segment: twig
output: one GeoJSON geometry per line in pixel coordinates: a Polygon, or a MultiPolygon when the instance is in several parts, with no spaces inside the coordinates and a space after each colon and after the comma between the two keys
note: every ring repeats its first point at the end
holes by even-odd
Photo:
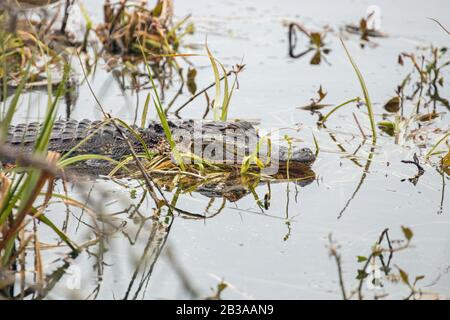
{"type": "Polygon", "coordinates": [[[204,113],[202,117],[202,119],[205,119],[207,116],[210,110],[210,99],[208,94],[205,90],[206,107],[204,113]]]}
{"type": "MultiPolygon", "coordinates": [[[[416,185],[419,179],[424,173],[425,171],[421,165],[420,166],[419,160],[416,153],[414,153],[413,160],[414,161],[408,160],[401,160],[402,163],[411,164],[415,165],[416,166],[418,171],[416,175],[408,179],[414,185],[416,185]]],[[[406,180],[406,179],[401,179],[402,182],[406,180]]]]}
{"type": "Polygon", "coordinates": [[[343,299],[346,300],[348,299],[347,296],[344,284],[343,275],[342,265],[341,256],[338,252],[338,247],[337,243],[333,241],[332,236],[333,235],[329,234],[329,244],[330,256],[334,257],[338,270],[339,284],[340,286],[343,299]]]}
{"type": "Polygon", "coordinates": [[[289,24],[288,31],[289,56],[292,58],[299,58],[314,50],[313,48],[309,48],[298,54],[294,54],[294,50],[297,44],[297,35],[295,32],[295,28],[297,28],[303,33],[310,39],[311,39],[311,35],[309,31],[299,23],[298,23],[293,22],[289,24]]]}
{"type": "Polygon", "coordinates": [[[362,135],[364,140],[368,139],[367,138],[357,118],[354,112],[352,112],[352,114],[357,125],[362,135]]]}
{"type": "Polygon", "coordinates": [[[64,16],[62,21],[60,33],[65,34],[65,30],[66,28],[69,15],[69,9],[72,4],[73,4],[73,0],[66,0],[66,2],[64,12],[64,16]]]}
{"type": "Polygon", "coordinates": [[[450,31],[448,31],[437,19],[431,18],[427,18],[437,23],[446,33],[450,35],[450,31]]]}

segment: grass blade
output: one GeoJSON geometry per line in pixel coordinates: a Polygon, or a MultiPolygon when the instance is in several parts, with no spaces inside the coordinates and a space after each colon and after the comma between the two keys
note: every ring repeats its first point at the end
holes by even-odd
{"type": "MultiPolygon", "coordinates": [[[[6,114],[1,123],[1,127],[0,140],[5,138],[7,134],[9,126],[16,111],[17,105],[26,83],[27,82],[31,63],[28,63],[27,67],[23,76],[19,84],[11,101],[6,114]]],[[[6,102],[6,97],[4,97],[4,98],[6,102]]]]}
{"type": "Polygon", "coordinates": [[[186,170],[182,159],[176,147],[176,145],[172,137],[171,131],[168,123],[167,118],[165,113],[155,85],[151,70],[148,63],[145,55],[144,50],[141,44],[139,44],[144,61],[145,66],[150,79],[155,97],[153,99],[157,113],[161,123],[167,139],[170,145],[175,159],[177,163],[184,172],[186,170]]]}
{"type": "Polygon", "coordinates": [[[370,124],[371,124],[372,136],[372,140],[375,145],[377,137],[376,134],[376,129],[373,111],[372,105],[368,91],[363,77],[359,69],[355,63],[346,46],[345,45],[344,40],[340,39],[343,46],[351,64],[358,78],[363,93],[369,116],[370,124]]]}
{"type": "Polygon", "coordinates": [[[332,114],[342,107],[353,102],[359,102],[360,98],[358,97],[349,100],[335,107],[326,114],[320,122],[323,125],[332,114]]]}
{"type": "Polygon", "coordinates": [[[65,89],[65,85],[68,79],[70,71],[70,66],[65,64],[64,71],[62,80],[59,84],[53,101],[48,109],[42,128],[36,142],[35,147],[35,152],[43,154],[47,151],[48,144],[56,116],[56,111],[60,96],[62,96],[65,89]]]}
{"type": "Polygon", "coordinates": [[[116,164],[120,163],[119,162],[106,156],[95,154],[81,154],[83,155],[79,155],[69,158],[63,160],[58,162],[58,167],[63,168],[72,165],[78,162],[89,160],[103,160],[116,164]]]}
{"type": "Polygon", "coordinates": [[[433,145],[433,147],[428,151],[426,155],[426,159],[428,159],[433,153],[438,146],[450,136],[450,132],[447,133],[433,145]]]}
{"type": "Polygon", "coordinates": [[[148,111],[148,109],[150,101],[151,96],[150,93],[148,93],[145,101],[143,110],[141,118],[141,128],[145,128],[146,126],[146,122],[148,111]]]}
{"type": "Polygon", "coordinates": [[[49,219],[44,215],[42,214],[38,216],[38,219],[52,229],[73,251],[77,251],[77,249],[74,245],[73,243],[67,235],[63,232],[49,219]]]}
{"type": "MultiPolygon", "coordinates": [[[[219,105],[221,97],[220,77],[216,62],[214,57],[210,51],[206,43],[205,45],[209,59],[210,59],[211,65],[214,73],[215,81],[215,97],[213,105],[213,116],[215,121],[217,121],[220,119],[219,114],[219,105]]],[[[226,81],[226,76],[225,79],[226,81]]]]}
{"type": "Polygon", "coordinates": [[[223,121],[226,121],[227,119],[228,112],[229,98],[230,100],[228,85],[228,80],[227,73],[223,65],[220,62],[220,65],[223,71],[224,77],[224,95],[222,105],[222,111],[220,119],[223,121]]]}

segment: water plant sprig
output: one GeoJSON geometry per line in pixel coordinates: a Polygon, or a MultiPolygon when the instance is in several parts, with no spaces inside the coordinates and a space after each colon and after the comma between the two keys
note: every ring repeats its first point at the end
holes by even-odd
{"type": "Polygon", "coordinates": [[[449,131],[434,144],[427,153],[426,155],[426,159],[427,159],[433,154],[436,149],[442,142],[446,141],[446,139],[450,137],[450,131],[449,131]]]}
{"type": "Polygon", "coordinates": [[[152,98],[153,102],[165,134],[168,141],[171,147],[175,160],[182,170],[186,171],[185,164],[184,166],[183,160],[178,151],[170,129],[166,115],[163,107],[154,81],[153,76],[144,52],[144,48],[140,44],[141,51],[146,69],[152,85],[154,95],[152,98]]]}
{"type": "MultiPolygon", "coordinates": [[[[221,96],[220,76],[219,73],[217,66],[216,61],[208,47],[207,43],[205,43],[206,50],[211,63],[215,79],[215,96],[213,104],[213,116],[215,121],[219,120],[219,107],[221,96]]],[[[226,76],[224,80],[225,81],[228,81],[226,76]]],[[[226,82],[226,86],[228,86],[227,83],[228,82],[226,82]]]]}
{"type": "Polygon", "coordinates": [[[371,126],[372,136],[372,141],[375,145],[377,138],[376,131],[376,127],[374,117],[373,109],[368,90],[363,77],[358,67],[354,61],[343,40],[341,38],[340,40],[344,48],[348,58],[358,78],[358,80],[362,89],[368,113],[371,126]]]}
{"type": "Polygon", "coordinates": [[[323,125],[331,115],[339,109],[353,102],[354,102],[358,103],[360,100],[360,98],[358,97],[351,99],[344,102],[335,107],[331,110],[320,120],[320,124],[322,124],[323,125]]]}

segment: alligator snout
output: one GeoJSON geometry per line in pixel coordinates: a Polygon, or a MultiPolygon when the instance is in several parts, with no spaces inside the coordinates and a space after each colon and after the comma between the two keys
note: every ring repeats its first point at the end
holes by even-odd
{"type": "Polygon", "coordinates": [[[304,148],[298,149],[298,148],[292,150],[292,155],[290,161],[294,162],[298,162],[306,164],[312,164],[315,160],[316,158],[313,152],[308,148],[304,148]]]}

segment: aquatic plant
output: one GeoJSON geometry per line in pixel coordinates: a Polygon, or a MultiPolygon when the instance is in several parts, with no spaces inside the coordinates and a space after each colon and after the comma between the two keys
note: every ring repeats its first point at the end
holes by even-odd
{"type": "Polygon", "coordinates": [[[27,76],[28,79],[25,85],[25,89],[45,89],[49,84],[55,87],[62,81],[61,75],[65,65],[69,62],[65,55],[61,54],[70,44],[64,43],[65,39],[61,34],[57,34],[52,28],[55,20],[36,21],[27,19],[22,20],[3,11],[0,15],[0,75],[2,78],[1,100],[5,100],[18,86],[24,74],[24,70],[27,65],[30,66],[27,76]],[[11,28],[11,20],[15,22],[11,28]]]}
{"type": "MultiPolygon", "coordinates": [[[[430,297],[436,297],[436,293],[427,292],[417,287],[417,283],[425,278],[426,276],[420,275],[411,280],[407,272],[396,265],[394,267],[398,270],[397,274],[392,272],[393,269],[391,265],[395,254],[410,248],[414,233],[410,228],[403,226],[401,228],[403,239],[394,241],[390,239],[389,229],[383,230],[377,240],[372,247],[368,255],[360,255],[356,257],[357,261],[363,266],[357,270],[356,275],[357,283],[354,289],[348,290],[344,281],[343,263],[341,255],[339,251],[341,247],[332,237],[330,233],[328,248],[329,256],[333,258],[337,266],[340,291],[344,300],[355,298],[361,300],[365,298],[363,288],[364,284],[371,288],[384,289],[383,281],[395,284],[399,282],[404,284],[408,288],[408,293],[405,299],[418,299],[430,297]],[[378,261],[381,265],[376,265],[378,261]],[[386,245],[382,245],[385,241],[386,245]]],[[[374,299],[379,299],[388,297],[390,293],[381,291],[374,291],[374,299]]]]}
{"type": "Polygon", "coordinates": [[[318,90],[317,93],[317,98],[311,98],[310,101],[312,101],[308,104],[297,108],[305,110],[309,110],[313,113],[317,110],[321,109],[325,107],[330,106],[330,104],[325,104],[321,102],[325,99],[326,95],[327,97],[327,92],[323,90],[322,85],[320,85],[318,90]]]}
{"type": "Polygon", "coordinates": [[[406,85],[411,84],[412,92],[405,95],[405,99],[413,101],[416,100],[416,114],[419,114],[421,107],[426,108],[431,104],[433,107],[432,113],[436,113],[436,110],[438,103],[450,110],[450,103],[447,98],[442,97],[439,90],[444,86],[444,71],[450,64],[450,60],[442,61],[446,56],[448,49],[445,47],[438,48],[431,45],[427,48],[425,48],[429,53],[429,55],[421,54],[418,57],[416,53],[408,53],[404,52],[399,55],[398,61],[401,66],[405,65],[405,58],[412,63],[413,71],[409,72],[399,86],[403,92],[406,85]]]}
{"type": "Polygon", "coordinates": [[[213,119],[216,121],[220,120],[222,121],[226,121],[228,117],[228,111],[233,92],[236,86],[237,80],[236,72],[235,74],[234,81],[232,86],[233,87],[229,88],[227,71],[226,70],[222,63],[221,63],[213,56],[206,42],[205,45],[208,57],[209,58],[214,75],[215,83],[215,98],[213,104],[213,119]],[[221,79],[223,79],[224,83],[223,99],[220,105],[221,93],[220,87],[221,79]],[[217,67],[217,63],[219,64],[223,72],[223,77],[221,78],[217,67]]]}
{"type": "Polygon", "coordinates": [[[295,22],[291,22],[288,26],[288,32],[289,54],[290,58],[300,58],[306,55],[310,52],[314,52],[314,53],[310,61],[310,65],[319,65],[322,61],[322,59],[327,62],[325,56],[331,52],[330,48],[326,46],[325,42],[326,34],[330,31],[328,27],[324,27],[322,31],[313,31],[309,30],[301,24],[295,22]],[[305,50],[295,54],[295,50],[298,44],[298,39],[297,30],[306,36],[310,40],[305,50]]]}
{"type": "Polygon", "coordinates": [[[426,155],[426,157],[427,159],[434,154],[435,151],[438,146],[445,141],[450,137],[450,132],[448,132],[440,138],[429,150],[426,155]]]}
{"type": "MultiPolygon", "coordinates": [[[[28,79],[29,67],[25,71],[20,83],[10,101],[9,105],[0,122],[0,158],[12,161],[11,165],[0,168],[0,227],[2,234],[0,241],[0,273],[17,269],[17,264],[21,266],[17,272],[24,275],[28,266],[24,258],[30,243],[34,243],[35,264],[34,268],[36,283],[27,288],[23,281],[20,295],[21,299],[28,295],[35,295],[39,298],[43,298],[52,287],[51,279],[54,275],[46,276],[42,260],[39,238],[39,230],[35,221],[39,221],[47,226],[56,234],[58,239],[67,245],[70,250],[67,256],[74,258],[86,247],[84,244],[78,245],[60,228],[46,216],[45,212],[56,198],[70,206],[81,208],[93,212],[90,208],[65,194],[59,194],[54,192],[54,183],[56,179],[62,177],[70,179],[71,175],[66,175],[64,168],[82,161],[91,160],[111,160],[103,156],[87,154],[71,157],[69,153],[62,157],[57,153],[48,150],[53,125],[56,118],[56,113],[60,99],[64,95],[70,72],[70,66],[66,64],[62,78],[55,92],[48,85],[48,105],[45,117],[34,145],[33,152],[29,154],[15,151],[3,143],[28,79]]],[[[3,284],[0,289],[3,296],[9,298],[14,298],[14,281],[3,284]]],[[[79,146],[85,142],[81,141],[79,146]]]]}
{"type": "Polygon", "coordinates": [[[340,39],[349,60],[358,78],[364,97],[366,108],[367,106],[368,116],[370,121],[372,133],[372,140],[375,145],[376,142],[376,132],[374,116],[373,109],[368,90],[363,77],[359,69],[354,61],[343,40],[341,39],[340,39]]]}
{"type": "Polygon", "coordinates": [[[366,43],[372,43],[370,38],[378,38],[387,37],[387,35],[379,30],[379,23],[380,15],[379,8],[375,7],[370,8],[369,6],[368,10],[369,10],[368,14],[360,19],[358,24],[346,24],[345,29],[348,33],[360,35],[361,46],[363,49],[366,43]]]}
{"type": "Polygon", "coordinates": [[[341,108],[351,103],[359,103],[360,99],[361,98],[357,97],[352,99],[351,99],[344,102],[338,105],[333,108],[320,120],[320,124],[323,125],[328,119],[332,114],[341,108]]]}
{"type": "MultiPolygon", "coordinates": [[[[341,38],[341,42],[343,46],[347,56],[356,74],[362,90],[363,92],[364,100],[368,113],[368,117],[371,125],[372,137],[372,141],[374,145],[376,143],[377,137],[373,109],[368,90],[363,77],[359,69],[355,63],[346,46],[341,38]]],[[[350,99],[338,105],[328,112],[325,116],[321,117],[319,121],[319,125],[323,126],[330,116],[338,110],[343,107],[350,104],[355,102],[358,104],[361,98],[357,97],[356,98],[350,99]]]]}
{"type": "MultiPolygon", "coordinates": [[[[49,104],[44,122],[36,141],[33,154],[29,156],[11,154],[9,150],[2,145],[1,150],[1,156],[16,157],[18,167],[6,170],[2,169],[1,175],[0,224],[3,234],[0,243],[0,252],[1,268],[11,269],[19,255],[25,250],[32,237],[24,238],[24,229],[26,224],[37,219],[50,227],[71,249],[74,256],[78,253],[77,246],[50,220],[45,216],[44,212],[53,196],[53,182],[58,171],[57,163],[59,159],[59,154],[50,152],[47,156],[47,148],[58,102],[64,90],[64,85],[68,77],[69,69],[67,66],[64,73],[63,80],[58,87],[53,100],[49,104]],[[38,198],[43,194],[44,198],[42,205],[37,204],[38,198]],[[27,217],[32,218],[26,222],[27,217]]],[[[28,68],[11,102],[5,117],[1,119],[2,139],[15,111],[18,98],[23,91],[24,83],[27,78],[28,68]]],[[[40,254],[37,236],[35,232],[35,254],[40,260],[40,254]]],[[[38,292],[42,286],[43,276],[39,280],[38,292]]],[[[43,271],[40,265],[38,272],[42,275],[43,271]]],[[[51,100],[52,95],[48,95],[51,100]]]]}
{"type": "Polygon", "coordinates": [[[187,18],[172,26],[173,10],[173,5],[172,0],[158,0],[156,4],[152,9],[148,9],[145,4],[139,4],[126,0],[114,4],[107,0],[104,2],[104,22],[95,27],[96,32],[100,40],[108,52],[122,55],[127,54],[141,55],[141,45],[145,55],[154,59],[161,59],[163,54],[177,53],[181,37],[194,31],[192,24],[187,25],[186,30],[177,35],[177,31],[186,23],[187,18]]]}

